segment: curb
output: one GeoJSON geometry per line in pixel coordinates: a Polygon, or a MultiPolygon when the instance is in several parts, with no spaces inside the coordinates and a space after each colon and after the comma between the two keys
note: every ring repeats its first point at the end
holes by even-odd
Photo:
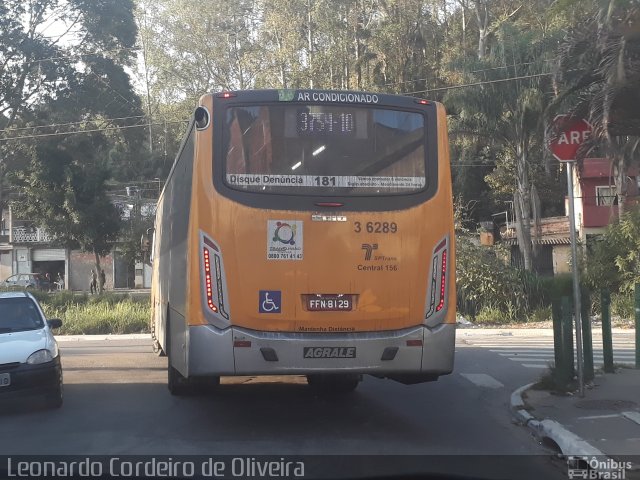
{"type": "Polygon", "coordinates": [[[550,439],[556,443],[560,449],[561,453],[566,456],[600,456],[605,457],[606,455],[583,439],[567,429],[561,424],[554,420],[546,419],[540,420],[530,414],[526,409],[526,404],[522,396],[525,391],[532,387],[536,383],[530,383],[519,388],[511,394],[510,409],[516,423],[528,427],[534,434],[537,438],[541,439],[545,437],[550,439]]]}
{"type": "Polygon", "coordinates": [[[55,335],[56,341],[60,343],[69,342],[94,341],[107,341],[130,340],[151,340],[151,334],[99,334],[97,335],[55,335]]]}

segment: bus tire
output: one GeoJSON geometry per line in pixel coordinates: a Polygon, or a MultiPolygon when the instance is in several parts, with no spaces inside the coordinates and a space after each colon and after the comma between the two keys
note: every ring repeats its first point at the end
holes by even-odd
{"type": "Polygon", "coordinates": [[[307,382],[313,390],[319,393],[348,393],[354,391],[362,379],[362,375],[358,374],[314,374],[310,375],[307,375],[307,382]]]}
{"type": "Polygon", "coordinates": [[[167,313],[166,339],[167,357],[168,389],[172,395],[177,396],[185,395],[191,393],[192,388],[188,378],[186,378],[176,369],[171,364],[171,338],[170,333],[169,318],[167,313]]]}

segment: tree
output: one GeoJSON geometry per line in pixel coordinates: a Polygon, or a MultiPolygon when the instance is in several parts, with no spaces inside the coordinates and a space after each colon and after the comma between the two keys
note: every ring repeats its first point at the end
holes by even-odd
{"type": "Polygon", "coordinates": [[[596,150],[610,159],[617,192],[619,216],[624,213],[627,190],[626,171],[633,161],[637,163],[640,144],[640,35],[640,3],[636,0],[594,0],[584,1],[566,0],[565,10],[579,9],[584,12],[583,21],[576,22],[567,38],[562,44],[556,59],[556,70],[554,78],[555,99],[548,109],[548,117],[552,118],[558,113],[568,113],[578,118],[587,118],[593,127],[590,138],[578,152],[579,161],[596,150]]]}
{"type": "Polygon", "coordinates": [[[499,147],[503,158],[512,163],[514,174],[512,188],[518,246],[523,256],[525,270],[532,270],[533,246],[531,235],[531,219],[539,219],[541,212],[539,196],[532,178],[532,164],[542,163],[544,144],[542,114],[547,100],[543,93],[548,87],[548,80],[539,74],[551,39],[538,37],[535,32],[524,33],[510,25],[504,25],[497,33],[499,40],[492,55],[466,67],[470,72],[465,80],[470,83],[478,83],[478,87],[454,90],[447,95],[445,102],[455,114],[452,123],[452,132],[499,147]],[[522,77],[517,81],[504,81],[511,77],[522,77]]]}
{"type": "Polygon", "coordinates": [[[101,272],[100,257],[109,253],[120,232],[121,221],[119,212],[106,195],[105,184],[111,173],[100,163],[95,144],[91,136],[82,138],[68,139],[62,142],[54,141],[43,142],[34,148],[29,169],[18,175],[22,194],[19,201],[13,204],[18,214],[35,221],[49,232],[57,242],[68,248],[80,248],[84,251],[94,253],[96,270],[101,272]]]}
{"type": "Polygon", "coordinates": [[[39,120],[35,113],[44,103],[56,101],[62,106],[57,113],[68,122],[92,119],[80,114],[102,112],[107,117],[121,117],[135,115],[140,107],[123,67],[133,63],[133,47],[136,35],[132,0],[103,0],[99,1],[79,0],[4,0],[0,5],[0,129],[0,193],[0,209],[4,208],[7,177],[21,162],[16,153],[24,139],[35,134],[52,133],[53,129],[45,131],[35,127],[52,123],[54,115],[39,120]],[[17,137],[17,142],[7,141],[17,137]],[[30,125],[35,129],[24,129],[30,125]]]}
{"type": "Polygon", "coordinates": [[[587,281],[593,288],[618,290],[622,292],[632,292],[636,283],[640,283],[640,209],[636,208],[622,215],[619,222],[608,226],[603,236],[596,240],[590,251],[589,260],[587,267],[587,281]]]}

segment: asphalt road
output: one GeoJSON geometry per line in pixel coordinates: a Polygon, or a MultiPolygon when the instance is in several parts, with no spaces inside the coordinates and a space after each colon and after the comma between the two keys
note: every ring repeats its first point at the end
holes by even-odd
{"type": "MultiPolygon", "coordinates": [[[[5,455],[29,454],[108,455],[370,455],[381,463],[375,473],[409,473],[417,468],[487,478],[567,478],[566,466],[532,437],[528,430],[512,423],[508,408],[510,394],[516,388],[535,379],[540,374],[486,348],[474,346],[468,335],[459,335],[455,372],[432,383],[407,386],[391,381],[366,377],[356,392],[343,396],[319,396],[310,391],[303,377],[236,378],[223,380],[223,386],[213,394],[189,397],[172,397],[166,388],[166,359],[152,354],[149,340],[61,341],[65,386],[65,403],[60,410],[51,411],[25,405],[11,406],[0,411],[0,452],[5,455]],[[381,460],[383,455],[414,455],[413,460],[381,460]]],[[[355,462],[354,457],[342,457],[342,462],[355,462]]]]}

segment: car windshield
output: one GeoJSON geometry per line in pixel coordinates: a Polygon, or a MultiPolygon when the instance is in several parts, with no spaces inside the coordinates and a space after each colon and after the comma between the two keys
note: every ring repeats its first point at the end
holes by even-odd
{"type": "Polygon", "coordinates": [[[35,330],[43,327],[44,323],[41,315],[34,303],[31,299],[25,297],[23,298],[0,298],[0,333],[6,333],[20,331],[35,330]]]}

